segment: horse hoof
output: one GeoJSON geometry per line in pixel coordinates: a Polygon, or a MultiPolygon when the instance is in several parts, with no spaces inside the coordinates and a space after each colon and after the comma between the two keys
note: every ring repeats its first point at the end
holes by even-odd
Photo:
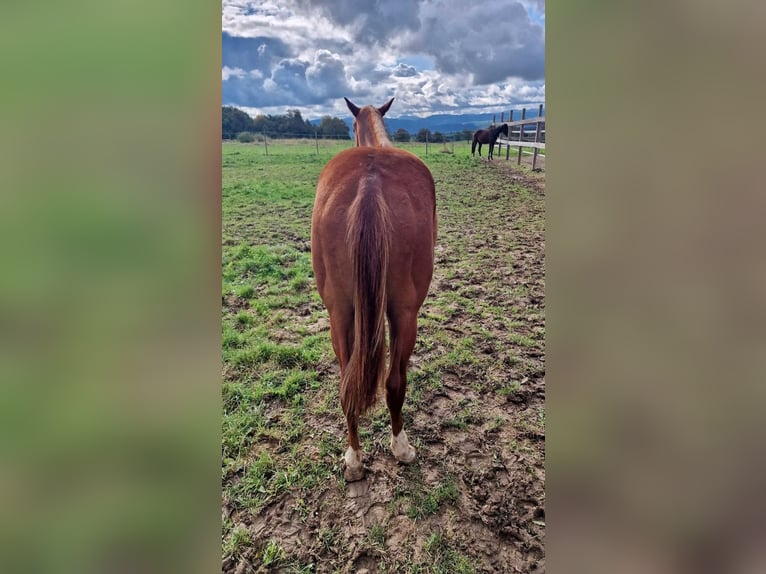
{"type": "Polygon", "coordinates": [[[353,468],[347,465],[343,473],[344,479],[348,482],[354,482],[363,479],[365,475],[363,465],[357,468],[353,468]]]}
{"type": "Polygon", "coordinates": [[[410,446],[407,451],[407,452],[400,456],[395,454],[395,458],[402,464],[408,465],[415,461],[416,457],[417,457],[417,453],[415,448],[410,446]]]}
{"type": "Polygon", "coordinates": [[[391,450],[397,460],[404,464],[410,464],[416,459],[416,450],[409,444],[406,433],[403,429],[398,436],[392,436],[391,443],[391,450]]]}

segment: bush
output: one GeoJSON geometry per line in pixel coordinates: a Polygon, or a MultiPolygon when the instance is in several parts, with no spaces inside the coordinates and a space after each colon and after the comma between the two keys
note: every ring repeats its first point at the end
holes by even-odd
{"type": "Polygon", "coordinates": [[[237,137],[238,141],[242,143],[250,143],[254,141],[255,141],[255,137],[253,133],[245,131],[246,132],[240,132],[237,137]]]}

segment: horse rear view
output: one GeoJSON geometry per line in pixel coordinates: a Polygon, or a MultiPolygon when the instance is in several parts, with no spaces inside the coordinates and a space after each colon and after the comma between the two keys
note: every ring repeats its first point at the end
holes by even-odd
{"type": "Polygon", "coordinates": [[[332,344],[340,365],[340,402],[347,421],[348,435],[344,475],[347,481],[360,480],[364,475],[358,429],[359,418],[375,404],[379,390],[385,380],[386,403],[390,412],[392,432],[391,449],[396,459],[404,463],[411,463],[417,456],[403,429],[402,411],[407,385],[407,366],[415,345],[418,312],[426,296],[432,276],[434,247],[436,238],[435,185],[429,169],[413,154],[393,147],[388,139],[382,119],[393,102],[393,98],[381,107],[367,106],[359,108],[346,98],[347,105],[354,116],[356,147],[342,152],[331,159],[320,174],[312,217],[311,239],[312,263],[319,293],[329,313],[332,344]],[[386,318],[389,332],[389,361],[386,369],[386,318]]]}

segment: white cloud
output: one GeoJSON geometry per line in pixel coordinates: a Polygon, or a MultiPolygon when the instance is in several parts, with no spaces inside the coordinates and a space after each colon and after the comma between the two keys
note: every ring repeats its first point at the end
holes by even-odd
{"type": "Polygon", "coordinates": [[[342,95],[360,104],[381,104],[393,95],[398,98],[390,116],[410,114],[486,112],[544,100],[544,0],[505,0],[490,4],[445,3],[438,0],[423,0],[416,4],[408,0],[389,0],[384,6],[375,0],[223,0],[222,26],[224,33],[222,75],[224,104],[271,113],[284,113],[288,107],[334,114],[348,114],[342,95]]]}
{"type": "Polygon", "coordinates": [[[240,68],[231,68],[227,66],[223,66],[222,71],[222,81],[226,81],[232,77],[236,77],[241,78],[246,76],[247,72],[240,68]]]}

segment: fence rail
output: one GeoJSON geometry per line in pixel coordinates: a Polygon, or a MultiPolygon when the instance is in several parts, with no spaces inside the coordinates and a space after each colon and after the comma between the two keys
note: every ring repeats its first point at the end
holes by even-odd
{"type": "Polygon", "coordinates": [[[546,134],[545,125],[545,118],[543,115],[543,104],[539,104],[537,117],[528,119],[526,117],[526,108],[522,108],[520,120],[513,121],[513,110],[510,110],[508,122],[502,122],[503,115],[501,113],[501,123],[506,124],[509,128],[509,133],[507,138],[503,137],[498,138],[496,143],[499,147],[498,151],[502,154],[502,146],[506,145],[506,160],[510,159],[510,151],[511,147],[518,147],[517,164],[521,163],[522,149],[525,147],[534,148],[532,170],[536,169],[538,154],[540,149],[545,150],[545,139],[546,134]],[[525,129],[527,125],[535,125],[535,131],[525,129]],[[519,128],[514,130],[515,127],[519,128]]]}

